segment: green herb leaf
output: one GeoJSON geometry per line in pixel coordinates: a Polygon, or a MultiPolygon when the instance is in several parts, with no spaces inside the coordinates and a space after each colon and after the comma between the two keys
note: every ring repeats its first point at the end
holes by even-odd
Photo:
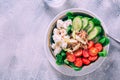
{"type": "Polygon", "coordinates": [[[69,25],[67,28],[67,33],[69,36],[72,32],[72,25],[69,25]]]}
{"type": "Polygon", "coordinates": [[[78,16],[81,18],[83,18],[83,16],[78,16]]]}
{"type": "Polygon", "coordinates": [[[81,67],[77,67],[73,64],[75,63],[70,62],[69,64],[75,71],[79,71],[83,68],[81,67]]]}
{"type": "Polygon", "coordinates": [[[108,51],[104,50],[103,51],[98,53],[100,57],[106,57],[107,56],[107,52],[108,51]]]}
{"type": "Polygon", "coordinates": [[[63,49],[60,53],[64,60],[66,57],[66,53],[63,49]]]}
{"type": "Polygon", "coordinates": [[[75,67],[74,63],[72,62],[70,62],[69,66],[70,64],[70,67],[75,67]]]}
{"type": "Polygon", "coordinates": [[[101,23],[99,19],[95,18],[93,18],[92,21],[93,21],[95,25],[101,25],[101,23]]]}
{"type": "Polygon", "coordinates": [[[104,36],[104,32],[105,33],[103,28],[101,26],[101,31],[100,36],[104,36]]]}
{"type": "Polygon", "coordinates": [[[82,70],[82,67],[72,67],[75,71],[79,71],[82,70]]]}
{"type": "Polygon", "coordinates": [[[56,64],[58,65],[62,65],[63,63],[58,60],[56,60],[56,64]]]}
{"type": "Polygon", "coordinates": [[[110,41],[107,37],[103,36],[98,42],[99,42],[104,46],[108,45],[110,42],[110,41]]]}
{"type": "Polygon", "coordinates": [[[88,20],[92,20],[93,19],[88,17],[87,16],[88,20]]]}
{"type": "Polygon", "coordinates": [[[104,36],[103,38],[102,38],[98,41],[102,44],[105,43],[105,39],[106,40],[104,36]]]}
{"type": "Polygon", "coordinates": [[[63,57],[59,54],[57,54],[56,57],[56,64],[61,65],[63,64],[63,57]]]}
{"type": "Polygon", "coordinates": [[[66,14],[68,18],[69,19],[73,19],[74,17],[73,13],[71,12],[67,12],[66,14]]]}
{"type": "Polygon", "coordinates": [[[70,62],[66,59],[65,58],[64,63],[68,65],[69,63],[70,62]]]}
{"type": "Polygon", "coordinates": [[[106,37],[105,36],[105,41],[104,46],[108,45],[110,42],[110,40],[106,37]]]}

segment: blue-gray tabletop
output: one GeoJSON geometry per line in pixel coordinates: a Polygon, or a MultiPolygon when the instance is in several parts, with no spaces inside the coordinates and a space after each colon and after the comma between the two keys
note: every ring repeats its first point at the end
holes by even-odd
{"type": "Polygon", "coordinates": [[[106,59],[102,65],[95,71],[94,72],[84,76],[78,77],[74,77],[66,76],[60,73],[54,69],[48,61],[45,55],[44,46],[44,38],[47,27],[51,20],[60,12],[66,9],[75,8],[82,8],[87,9],[95,13],[96,14],[104,21],[110,35],[114,35],[114,37],[116,37],[120,38],[120,31],[119,33],[120,27],[120,1],[118,0],[68,0],[66,4],[63,6],[59,8],[52,8],[46,5],[46,3],[42,0],[0,0],[0,80],[119,80],[120,78],[120,43],[118,43],[112,39],[110,38],[111,43],[110,44],[110,48],[108,57],[106,59]]]}

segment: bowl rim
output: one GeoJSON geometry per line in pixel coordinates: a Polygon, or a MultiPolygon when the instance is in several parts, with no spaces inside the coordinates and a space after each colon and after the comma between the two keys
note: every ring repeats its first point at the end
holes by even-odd
{"type": "MultiPolygon", "coordinates": [[[[49,36],[48,36],[51,28],[52,31],[51,27],[52,23],[55,23],[57,19],[59,19],[64,15],[65,15],[66,12],[72,11],[73,13],[76,12],[86,14],[90,16],[98,18],[101,22],[101,24],[105,32],[105,34],[108,34],[108,32],[104,23],[97,15],[90,11],[85,9],[75,8],[70,8],[72,9],[68,9],[61,12],[57,15],[55,17],[50,23],[48,26],[47,33],[46,31],[45,37],[44,44],[45,42],[44,48],[46,55],[46,56],[48,60],[55,69],[65,75],[69,76],[81,76],[86,75],[93,72],[94,71],[101,66],[106,58],[107,57],[102,58],[101,60],[102,60],[98,66],[89,71],[88,69],[88,72],[79,74],[79,75],[77,75],[78,73],[79,72],[81,71],[75,71],[76,72],[75,75],[73,74],[67,73],[71,71],[74,72],[73,69],[71,69],[69,70],[65,68],[69,68],[64,65],[59,66],[57,64],[56,66],[55,60],[56,60],[53,56],[49,48],[48,41],[48,37],[51,37],[49,36]],[[68,70],[65,72],[62,72],[64,71],[60,69],[68,70]]],[[[106,47],[105,45],[105,49],[107,50],[108,53],[109,49],[109,43],[106,47]]],[[[93,64],[96,62],[92,63],[93,64]]],[[[87,67],[86,65],[85,67],[87,67]]]]}

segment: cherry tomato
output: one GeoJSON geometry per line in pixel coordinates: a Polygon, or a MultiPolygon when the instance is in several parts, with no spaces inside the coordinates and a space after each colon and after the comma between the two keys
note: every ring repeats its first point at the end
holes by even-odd
{"type": "Polygon", "coordinates": [[[71,54],[70,52],[66,52],[66,54],[67,56],[71,54]]]}
{"type": "Polygon", "coordinates": [[[80,50],[75,51],[74,54],[76,57],[80,57],[82,54],[82,49],[78,49],[80,50]]]}
{"type": "Polygon", "coordinates": [[[88,50],[83,50],[83,57],[88,58],[86,57],[90,57],[89,56],[88,50]]]}
{"type": "Polygon", "coordinates": [[[74,62],[75,60],[75,55],[74,54],[71,54],[67,55],[67,60],[70,62],[74,62]]]}
{"type": "Polygon", "coordinates": [[[89,41],[88,44],[88,49],[89,49],[94,46],[94,42],[93,41],[89,41]]]}
{"type": "Polygon", "coordinates": [[[93,47],[89,49],[89,54],[92,56],[96,56],[98,53],[99,52],[97,48],[93,47]]]}
{"type": "Polygon", "coordinates": [[[80,67],[82,66],[82,62],[81,58],[76,58],[75,63],[74,61],[75,66],[80,67]]]}
{"type": "Polygon", "coordinates": [[[90,56],[88,59],[91,61],[96,61],[98,58],[98,56],[90,56]]]}
{"type": "Polygon", "coordinates": [[[88,65],[90,64],[90,62],[87,58],[83,58],[82,60],[83,64],[88,65]]]}
{"type": "Polygon", "coordinates": [[[94,54],[89,51],[89,55],[92,56],[96,56],[98,54],[94,54]]]}
{"type": "Polygon", "coordinates": [[[98,50],[100,52],[103,48],[101,44],[100,43],[96,43],[95,46],[98,50]]]}

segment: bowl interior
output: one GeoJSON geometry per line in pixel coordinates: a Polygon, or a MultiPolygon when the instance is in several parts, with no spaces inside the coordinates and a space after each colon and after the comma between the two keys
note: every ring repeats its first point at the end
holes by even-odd
{"type": "MultiPolygon", "coordinates": [[[[74,9],[69,9],[71,10],[67,10],[62,12],[56,16],[53,20],[54,21],[50,21],[52,22],[50,23],[47,35],[46,43],[47,42],[46,44],[48,45],[46,45],[47,49],[47,55],[50,62],[53,66],[53,67],[59,71],[60,72],[66,75],[73,76],[79,76],[87,74],[94,71],[99,66],[102,64],[105,59],[106,58],[100,57],[99,58],[99,59],[93,63],[88,66],[84,66],[82,70],[81,71],[77,71],[77,72],[73,70],[73,69],[69,67],[64,65],[60,66],[56,65],[55,56],[53,55],[53,51],[51,47],[51,43],[53,43],[54,42],[51,37],[53,34],[52,35],[53,30],[56,26],[56,24],[57,20],[62,19],[62,20],[66,20],[67,19],[66,14],[66,12],[71,11],[76,15],[86,16],[91,18],[95,17],[99,19],[101,19],[96,16],[96,15],[91,12],[86,10],[74,9]]],[[[104,32],[106,32],[104,29],[105,26],[101,20],[102,29],[103,27],[104,32]]],[[[103,48],[107,50],[108,50],[108,46],[107,46],[105,47],[103,48]]]]}

